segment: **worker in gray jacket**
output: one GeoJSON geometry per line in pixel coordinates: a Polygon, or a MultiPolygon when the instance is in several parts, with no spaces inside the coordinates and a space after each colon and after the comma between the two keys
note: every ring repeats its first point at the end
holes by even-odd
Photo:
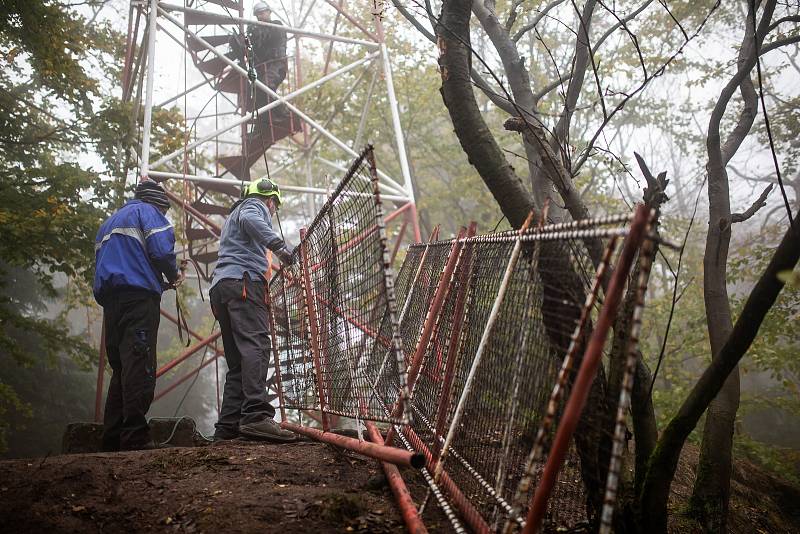
{"type": "Polygon", "coordinates": [[[291,264],[294,259],[293,251],[273,229],[271,221],[282,199],[278,185],[267,177],[251,182],[246,188],[244,198],[234,204],[222,230],[218,258],[211,285],[210,296],[212,310],[220,325],[228,370],[226,376],[222,404],[214,436],[215,440],[234,439],[241,436],[251,439],[285,442],[294,440],[294,434],[284,430],[274,421],[275,409],[267,402],[266,388],[271,344],[265,295],[268,287],[264,277],[268,269],[266,250],[272,250],[283,264],[291,264]]]}

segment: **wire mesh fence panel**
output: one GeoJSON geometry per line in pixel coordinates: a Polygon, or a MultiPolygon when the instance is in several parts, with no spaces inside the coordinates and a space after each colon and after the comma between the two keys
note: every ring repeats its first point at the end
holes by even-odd
{"type": "MultiPolygon", "coordinates": [[[[540,531],[597,529],[604,496],[613,450],[615,470],[623,459],[624,413],[617,410],[624,383],[630,385],[630,353],[606,342],[608,302],[619,301],[631,263],[620,269],[624,258],[641,249],[644,233],[620,247],[621,237],[634,234],[629,215],[472,237],[410,245],[394,285],[390,271],[372,153],[364,151],[302,237],[298,264],[283,269],[271,282],[270,291],[286,407],[319,410],[348,417],[391,422],[401,444],[424,454],[427,463],[426,480],[449,503],[452,515],[475,531],[514,531],[525,526],[529,511],[539,513],[540,531]],[[601,363],[596,371],[581,369],[584,358],[601,363]],[[586,392],[586,402],[573,414],[578,391],[586,392]],[[610,283],[608,269],[613,263],[618,269],[610,283]],[[575,421],[568,434],[559,431],[575,421]]],[[[624,321],[617,326],[623,339],[629,327],[624,321]]]]}
{"type": "Polygon", "coordinates": [[[278,351],[284,403],[285,408],[299,409],[304,408],[318,409],[314,362],[311,355],[307,313],[299,268],[284,268],[273,277],[270,283],[270,301],[275,330],[274,337],[278,351]]]}
{"type": "MultiPolygon", "coordinates": [[[[355,161],[302,237],[296,265],[281,270],[270,285],[276,315],[283,314],[285,323],[300,321],[297,328],[277,337],[282,364],[291,376],[287,388],[287,407],[315,409],[349,417],[388,421],[385,410],[374,394],[376,384],[382,380],[392,384],[395,396],[402,395],[406,388],[405,373],[397,328],[393,280],[388,261],[383,213],[371,148],[367,148],[355,161]],[[291,289],[290,294],[282,295],[286,286],[291,289]]],[[[399,416],[393,422],[406,422],[405,417],[399,416]]],[[[384,401],[394,403],[394,397],[384,401]]]]}
{"type": "MultiPolygon", "coordinates": [[[[526,508],[548,456],[549,447],[571,385],[602,297],[588,299],[601,284],[597,272],[618,255],[617,239],[626,229],[599,223],[584,228],[565,231],[553,226],[531,231],[520,239],[518,258],[505,278],[516,240],[515,234],[464,238],[459,260],[412,392],[413,420],[411,430],[436,460],[441,454],[441,472],[449,476],[488,526],[499,530],[508,522],[518,527],[524,524],[526,508]],[[516,496],[532,449],[547,413],[553,387],[559,380],[559,372],[568,354],[571,365],[561,378],[564,387],[551,413],[552,423],[541,440],[543,450],[532,467],[532,482],[521,498],[516,496]],[[606,238],[609,243],[598,270],[585,245],[585,238],[606,238]],[[496,316],[488,333],[485,329],[495,307],[496,316]],[[449,432],[452,436],[446,451],[442,450],[449,432]],[[474,365],[482,340],[481,360],[474,365]],[[458,403],[463,405],[455,422],[458,403]]],[[[543,526],[544,530],[587,527],[596,523],[610,455],[616,402],[605,394],[606,373],[602,366],[556,481],[543,526]]],[[[452,240],[426,245],[411,245],[400,273],[428,272],[428,281],[438,275],[451,249],[452,240]],[[420,265],[423,250],[438,261],[420,265]]],[[[428,301],[404,314],[400,332],[418,331],[428,301]]]]}

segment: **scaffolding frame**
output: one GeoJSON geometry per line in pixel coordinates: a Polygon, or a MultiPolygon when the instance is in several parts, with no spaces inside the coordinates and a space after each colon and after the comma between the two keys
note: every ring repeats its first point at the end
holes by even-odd
{"type": "MultiPolygon", "coordinates": [[[[343,0],[299,0],[279,3],[285,20],[292,21],[289,25],[277,25],[246,17],[244,0],[208,0],[194,7],[157,0],[130,0],[121,98],[143,112],[141,126],[136,120],[131,129],[142,128],[135,171],[138,179],[178,180],[184,183],[184,196],[169,193],[173,204],[178,207],[185,226],[188,250],[200,278],[209,279],[215,253],[213,243],[218,240],[227,207],[211,199],[211,191],[235,196],[245,179],[224,176],[230,171],[220,172],[219,146],[240,147],[244,174],[249,178],[248,124],[256,113],[248,109],[246,92],[250,90],[245,69],[218,48],[223,43],[219,35],[208,36],[208,31],[233,26],[242,35],[248,26],[280,27],[294,44],[294,55],[287,55],[294,71],[287,76],[286,85],[295,87],[285,95],[275,92],[258,79],[253,83],[255,90],[266,94],[271,101],[258,109],[258,114],[268,114],[281,105],[301,120],[301,131],[295,134],[292,126],[284,144],[278,140],[263,150],[286,154],[289,161],[272,169],[270,175],[279,175],[294,168],[304,170],[306,185],[280,184],[283,192],[304,198],[306,213],[313,213],[318,205],[317,199],[330,193],[312,174],[313,163],[338,171],[346,170],[345,164],[321,156],[317,147],[324,141],[339,149],[343,162],[357,156],[365,135],[366,119],[375,106],[374,97],[382,88],[388,101],[392,127],[392,142],[401,174],[396,179],[378,168],[379,185],[383,198],[396,206],[386,212],[385,222],[396,220],[395,242],[391,247],[393,260],[403,239],[421,240],[413,184],[393,81],[389,54],[380,13],[371,12],[374,29],[369,29],[348,11],[343,0]],[[342,100],[346,99],[362,84],[369,84],[354,140],[349,144],[329,127],[339,110],[337,106],[328,116],[314,118],[297,104],[298,98],[345,75],[361,70],[361,74],[342,100]],[[171,104],[176,105],[208,86],[212,89],[216,109],[221,98],[232,110],[197,113],[182,148],[153,159],[153,115],[155,109],[171,104]],[[220,64],[228,77],[239,76],[237,102],[226,96],[221,75],[209,76],[201,70],[202,81],[188,85],[184,73],[184,87],[168,95],[158,95],[160,103],[156,105],[155,85],[159,60],[168,43],[184,56],[184,70],[191,61],[200,70],[200,52],[220,64]],[[302,38],[327,44],[324,68],[320,77],[307,81],[304,76],[302,38]],[[189,172],[189,156],[212,143],[217,157],[213,172],[189,172]],[[364,52],[361,58],[332,70],[332,53],[336,44],[358,47],[364,52]],[[311,12],[327,6],[334,17],[333,31],[316,31],[307,27],[311,12]],[[200,119],[212,119],[216,128],[200,134],[200,119]],[[223,138],[229,133],[238,134],[239,141],[223,138]],[[357,38],[342,34],[350,32],[363,37],[357,38]]],[[[157,401],[222,356],[217,334],[205,337],[189,332],[196,342],[171,361],[159,368],[158,377],[178,367],[200,351],[212,350],[212,356],[156,394],[157,401]]],[[[95,419],[101,422],[106,353],[103,331],[96,388],[95,419]]],[[[162,316],[178,325],[178,318],[162,310],[162,316]]],[[[277,396],[277,388],[271,383],[270,394],[277,396]]],[[[183,113],[188,126],[187,109],[184,105],[183,113]]],[[[122,176],[128,175],[128,169],[122,168],[122,176]]]]}

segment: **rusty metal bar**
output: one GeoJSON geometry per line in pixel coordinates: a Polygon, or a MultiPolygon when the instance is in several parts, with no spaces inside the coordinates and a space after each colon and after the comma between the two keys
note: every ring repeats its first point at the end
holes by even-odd
{"type": "MultiPolygon", "coordinates": [[[[462,246],[461,238],[465,235],[465,230],[461,229],[457,239],[453,241],[446,265],[439,281],[425,319],[417,346],[409,367],[407,382],[409,391],[413,390],[414,384],[418,375],[439,314],[450,286],[450,281],[459,259],[462,246]]],[[[402,400],[398,400],[392,412],[392,417],[399,417],[404,408],[402,400]]],[[[386,435],[386,444],[391,444],[394,436],[393,426],[386,435]]]]}
{"type": "MultiPolygon", "coordinates": [[[[466,496],[461,491],[446,471],[442,469],[437,483],[449,494],[452,502],[459,511],[464,520],[474,532],[482,534],[489,534],[491,530],[478,511],[474,507],[466,496]]],[[[421,439],[414,431],[411,427],[404,427],[402,433],[416,450],[422,453],[425,459],[425,465],[430,472],[436,467],[433,456],[430,451],[421,439]]]]}
{"type": "Polygon", "coordinates": [[[205,367],[216,361],[220,356],[220,354],[216,354],[211,358],[204,362],[192,371],[191,371],[173,383],[155,396],[153,400],[154,402],[160,399],[172,391],[185,381],[192,377],[205,367]]]}
{"type": "Polygon", "coordinates": [[[218,237],[221,233],[221,229],[219,226],[197,210],[190,204],[177,195],[166,189],[165,189],[167,196],[174,202],[180,204],[182,208],[193,216],[204,225],[218,237]]]}
{"type": "MultiPolygon", "coordinates": [[[[160,377],[181,363],[189,358],[201,349],[206,347],[215,341],[221,336],[221,332],[212,334],[195,345],[186,349],[180,355],[157,370],[156,374],[156,378],[160,377]]],[[[215,349],[215,355],[219,355],[215,349]]]]}
{"type": "Polygon", "coordinates": [[[365,155],[368,164],[375,205],[375,222],[378,227],[379,239],[383,263],[384,286],[386,298],[387,315],[391,325],[392,333],[392,350],[395,356],[400,385],[398,396],[399,405],[398,418],[401,414],[405,423],[410,423],[410,405],[409,401],[413,383],[409,378],[405,365],[405,358],[402,341],[399,334],[400,324],[397,309],[394,281],[391,271],[391,263],[387,246],[386,223],[379,185],[378,171],[372,145],[368,145],[365,155]]]}
{"type": "MultiPolygon", "coordinates": [[[[469,280],[471,275],[472,255],[472,247],[468,245],[464,253],[463,266],[461,270],[461,278],[453,314],[454,320],[449,343],[447,358],[435,423],[434,442],[434,456],[438,461],[442,448],[438,437],[443,437],[448,409],[451,399],[451,392],[452,382],[455,370],[455,364],[459,354],[461,333],[464,322],[464,314],[469,280]]],[[[477,224],[472,222],[468,230],[468,237],[474,236],[477,229],[477,224]]]]}
{"type": "Polygon", "coordinates": [[[320,354],[321,348],[319,342],[319,336],[316,311],[311,281],[306,239],[305,241],[306,229],[300,229],[300,235],[301,239],[300,250],[301,266],[304,284],[304,289],[308,319],[311,336],[311,345],[313,360],[315,368],[323,430],[327,432],[330,428],[327,414],[325,413],[326,405],[325,390],[320,358],[320,354]]]}
{"type": "MultiPolygon", "coordinates": [[[[419,514],[408,489],[397,466],[391,463],[380,461],[381,465],[396,501],[407,530],[411,534],[426,534],[427,530],[419,514]]],[[[372,443],[379,444],[383,443],[383,438],[373,423],[369,421],[365,422],[369,438],[372,443]]]]}
{"type": "Polygon", "coordinates": [[[420,227],[419,228],[418,212],[415,203],[409,203],[411,207],[412,215],[412,222],[414,233],[414,240],[418,243],[422,241],[420,227]]]}
{"type": "MultiPolygon", "coordinates": [[[[160,311],[161,315],[167,319],[175,324],[178,324],[178,321],[176,317],[172,315],[161,307],[160,311]]],[[[205,339],[200,334],[186,326],[186,331],[193,337],[199,340],[205,339]]]]}
{"type": "MultiPolygon", "coordinates": [[[[635,307],[633,311],[626,348],[627,356],[624,375],[617,408],[616,419],[611,458],[608,470],[601,520],[600,534],[611,534],[614,511],[617,495],[623,452],[625,446],[626,416],[630,406],[635,370],[639,355],[638,345],[642,324],[642,317],[649,278],[655,254],[655,245],[652,239],[646,238],[639,255],[639,273],[635,307]]],[[[646,229],[646,235],[649,236],[654,225],[655,214],[653,213],[646,229]]]]}
{"type": "Polygon", "coordinates": [[[637,209],[609,286],[604,303],[587,346],[585,353],[553,442],[541,479],[532,498],[523,534],[532,534],[537,532],[546,511],[548,501],[551,495],[570,443],[601,361],[604,344],[617,312],[634,259],[644,240],[649,217],[649,209],[641,204],[637,209]]]}
{"type": "Polygon", "coordinates": [[[362,441],[341,435],[284,421],[280,424],[282,428],[311,438],[322,442],[334,445],[383,461],[397,465],[419,469],[425,465],[424,455],[393,447],[362,441]]]}
{"type": "MultiPolygon", "coordinates": [[[[278,351],[275,331],[276,331],[270,288],[269,283],[265,283],[265,298],[268,309],[268,316],[271,346],[274,363],[274,369],[276,380],[276,385],[278,396],[280,413],[282,422],[286,420],[285,405],[281,375],[280,364],[280,356],[278,351]]],[[[271,258],[270,260],[270,270],[271,268],[271,258]]]]}
{"type": "Polygon", "coordinates": [[[397,254],[402,244],[402,241],[405,235],[406,230],[409,224],[408,216],[403,221],[401,226],[395,239],[390,258],[390,264],[394,264],[397,254]]]}

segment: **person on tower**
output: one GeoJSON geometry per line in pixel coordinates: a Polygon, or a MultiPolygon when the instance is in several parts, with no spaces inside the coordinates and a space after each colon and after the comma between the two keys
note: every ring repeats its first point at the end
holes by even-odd
{"type": "MultiPolygon", "coordinates": [[[[250,25],[248,31],[248,36],[251,47],[251,53],[247,60],[255,70],[258,79],[275,92],[279,86],[286,78],[288,67],[286,31],[278,28],[256,25],[250,25]]],[[[281,21],[272,19],[272,10],[265,2],[259,1],[254,5],[253,12],[258,21],[278,25],[282,25],[281,21]]],[[[256,88],[253,110],[263,107],[275,99],[261,90],[256,88]]],[[[284,105],[270,110],[273,121],[282,119],[288,115],[284,105]]],[[[240,41],[235,40],[231,42],[232,52],[240,57],[247,52],[240,41]]],[[[263,113],[259,117],[262,126],[268,126],[270,118],[270,113],[263,113]]]]}
{"type": "Polygon", "coordinates": [[[267,400],[266,385],[270,363],[271,344],[265,294],[268,289],[264,276],[268,269],[266,253],[269,249],[286,265],[293,264],[295,256],[293,251],[273,229],[272,218],[281,203],[281,193],[277,184],[267,177],[250,182],[244,192],[244,198],[233,205],[221,232],[218,258],[211,282],[210,297],[212,311],[219,323],[223,339],[224,355],[228,366],[223,393],[223,399],[214,435],[214,441],[235,439],[240,436],[250,439],[286,442],[295,440],[294,434],[284,430],[274,421],[275,409],[267,400]]]}
{"type": "Polygon", "coordinates": [[[113,451],[157,448],[152,440],[146,416],[153,399],[156,381],[156,344],[160,318],[160,303],[163,290],[177,287],[184,280],[176,265],[174,229],[165,216],[171,204],[161,184],[146,179],[138,184],[133,199],[109,217],[100,227],[95,240],[96,267],[93,286],[94,297],[103,308],[106,353],[113,372],[106,398],[102,444],[103,451],[113,451]]]}

